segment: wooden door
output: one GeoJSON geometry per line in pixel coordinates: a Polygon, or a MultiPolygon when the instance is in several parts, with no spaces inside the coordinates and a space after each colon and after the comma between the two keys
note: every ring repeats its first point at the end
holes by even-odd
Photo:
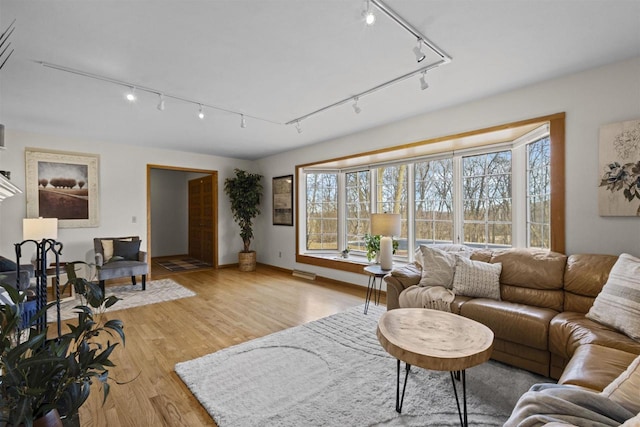
{"type": "Polygon", "coordinates": [[[189,190],[189,241],[188,245],[189,249],[189,256],[210,263],[214,265],[214,197],[213,179],[212,174],[204,177],[190,180],[188,184],[189,190]]]}

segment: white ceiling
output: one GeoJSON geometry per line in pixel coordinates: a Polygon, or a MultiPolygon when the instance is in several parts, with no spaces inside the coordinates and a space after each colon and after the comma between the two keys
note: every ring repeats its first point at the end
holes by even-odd
{"type": "Polygon", "coordinates": [[[288,121],[419,68],[411,49],[416,45],[415,38],[379,12],[376,25],[367,28],[361,17],[365,0],[240,0],[188,1],[136,0],[52,1],[0,0],[0,31],[16,18],[16,29],[11,39],[15,52],[0,73],[0,121],[9,129],[25,130],[66,137],[165,148],[239,158],[256,159],[559,76],[640,55],[640,0],[386,0],[387,4],[454,59],[451,63],[427,73],[430,88],[422,92],[416,76],[360,99],[361,114],[356,115],[349,102],[303,121],[301,135],[288,121]],[[267,120],[247,119],[247,128],[241,129],[239,116],[206,108],[204,121],[197,118],[197,105],[167,99],[165,111],[157,111],[158,96],[138,91],[138,101],[132,105],[124,99],[125,87],[44,67],[35,61],[48,62],[104,76],[267,120]]]}

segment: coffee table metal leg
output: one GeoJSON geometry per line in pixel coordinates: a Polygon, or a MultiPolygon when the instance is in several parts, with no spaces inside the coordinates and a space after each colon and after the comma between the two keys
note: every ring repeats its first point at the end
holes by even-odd
{"type": "Polygon", "coordinates": [[[396,402],[396,412],[401,413],[407,382],[408,376],[410,372],[411,364],[405,363],[406,370],[405,375],[404,383],[402,391],[402,396],[400,396],[400,381],[401,361],[397,358],[397,379],[396,402]]]}
{"type": "Polygon", "coordinates": [[[461,370],[463,371],[450,372],[452,383],[461,425],[463,427],[468,427],[467,403],[466,398],[466,370],[461,370]],[[463,412],[461,411],[460,404],[457,391],[456,383],[456,377],[459,381],[461,375],[462,380],[463,402],[463,412]]]}

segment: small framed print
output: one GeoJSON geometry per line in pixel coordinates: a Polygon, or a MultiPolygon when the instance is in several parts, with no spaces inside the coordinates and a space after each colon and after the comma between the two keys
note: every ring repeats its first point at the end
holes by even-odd
{"type": "Polygon", "coordinates": [[[293,175],[285,175],[287,176],[274,177],[272,185],[273,197],[273,225],[280,225],[293,226],[293,175]]]}

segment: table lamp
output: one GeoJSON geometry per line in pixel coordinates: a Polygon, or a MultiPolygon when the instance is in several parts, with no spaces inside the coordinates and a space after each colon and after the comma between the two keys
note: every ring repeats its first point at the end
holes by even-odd
{"type": "Polygon", "coordinates": [[[384,213],[382,214],[371,214],[371,234],[381,236],[380,241],[380,267],[384,270],[391,270],[393,265],[393,245],[392,236],[400,234],[401,224],[401,214],[392,214],[384,213]]]}

